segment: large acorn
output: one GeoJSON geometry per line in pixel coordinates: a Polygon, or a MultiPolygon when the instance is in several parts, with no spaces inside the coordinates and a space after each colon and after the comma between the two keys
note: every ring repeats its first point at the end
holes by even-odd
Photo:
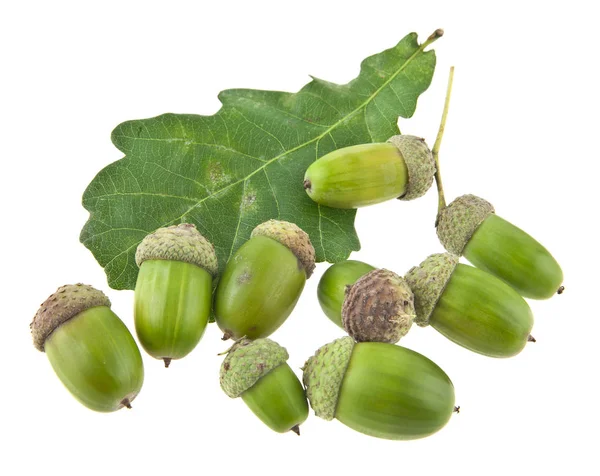
{"type": "Polygon", "coordinates": [[[425,437],[439,431],[449,420],[454,410],[455,397],[453,384],[443,370],[430,360],[417,352],[391,344],[376,342],[357,343],[350,337],[343,337],[321,347],[306,363],[303,369],[303,379],[308,398],[316,416],[329,420],[336,418],[345,425],[355,430],[375,437],[398,440],[407,440],[425,437]]]}
{"type": "Polygon", "coordinates": [[[473,195],[463,195],[442,209],[438,217],[437,233],[442,244],[451,253],[464,256],[477,267],[495,275],[516,289],[522,296],[534,299],[546,299],[562,291],[563,273],[558,263],[548,251],[536,240],[519,228],[495,214],[494,208],[488,201],[473,195]]]}
{"type": "Polygon", "coordinates": [[[280,433],[291,431],[300,434],[299,425],[305,421],[308,415],[308,405],[304,390],[299,380],[287,363],[289,356],[285,348],[269,339],[258,339],[254,341],[243,339],[234,344],[221,365],[220,378],[221,389],[231,398],[241,397],[257,417],[273,430],[280,433]]]}
{"type": "Polygon", "coordinates": [[[435,172],[435,164],[432,153],[422,138],[409,135],[397,135],[392,137],[385,143],[373,143],[356,145],[335,150],[318,159],[309,166],[304,176],[304,187],[310,198],[319,204],[337,208],[358,208],[397,198],[404,200],[412,200],[425,194],[432,185],[435,172]]]}
{"type": "Polygon", "coordinates": [[[77,400],[90,409],[101,412],[112,412],[124,407],[129,408],[141,389],[144,377],[143,363],[139,350],[131,334],[125,325],[110,309],[110,301],[104,293],[84,284],[63,285],[43,303],[37,312],[30,326],[35,347],[46,354],[55,372],[65,386],[77,400]]]}
{"type": "Polygon", "coordinates": [[[431,255],[418,266],[413,268],[406,274],[405,278],[414,294],[416,314],[415,323],[423,327],[429,325],[454,342],[477,353],[493,357],[509,357],[517,354],[524,348],[528,341],[534,341],[530,334],[533,324],[533,316],[529,305],[516,291],[500,279],[480,269],[459,262],[458,257],[448,253],[431,255]]]}
{"type": "Polygon", "coordinates": [[[305,285],[306,279],[310,277],[315,267],[315,252],[308,235],[296,225],[285,221],[270,220],[257,226],[253,231],[249,240],[239,248],[227,264],[218,284],[215,295],[214,310],[216,323],[224,333],[223,339],[245,337],[252,339],[265,337],[273,333],[287,318],[294,308],[305,285]]]}
{"type": "Polygon", "coordinates": [[[145,237],[138,247],[136,253],[136,263],[140,267],[135,290],[135,326],[138,337],[144,349],[154,358],[163,360],[167,368],[173,359],[179,359],[185,356],[195,348],[204,333],[210,315],[213,285],[213,278],[217,273],[217,258],[213,246],[196,228],[193,224],[182,224],[158,229],[145,237]]]}

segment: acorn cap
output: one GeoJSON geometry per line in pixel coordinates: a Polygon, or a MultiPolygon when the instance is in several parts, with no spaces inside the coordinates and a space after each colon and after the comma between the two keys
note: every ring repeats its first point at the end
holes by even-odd
{"type": "Polygon", "coordinates": [[[255,227],[251,234],[251,237],[260,236],[265,236],[275,240],[289,248],[299,261],[306,274],[308,280],[312,274],[315,267],[315,251],[308,234],[295,224],[286,221],[276,220],[269,220],[255,227]]]}
{"type": "Polygon", "coordinates": [[[224,392],[231,398],[237,398],[250,388],[259,380],[268,373],[286,362],[289,356],[285,348],[270,339],[257,339],[253,341],[249,339],[243,338],[232,346],[222,364],[220,371],[220,384],[224,392]]]}
{"type": "Polygon", "coordinates": [[[336,407],[344,376],[350,361],[355,342],[351,337],[343,337],[321,347],[313,356],[308,359],[303,368],[303,381],[308,399],[316,415],[327,420],[332,420],[335,416],[336,407]]]}
{"type": "Polygon", "coordinates": [[[342,308],[342,321],[344,329],[358,342],[364,341],[394,343],[398,342],[411,328],[415,313],[413,293],[404,279],[391,271],[384,269],[376,269],[366,274],[356,281],[352,286],[348,285],[342,308]]]}
{"type": "Polygon", "coordinates": [[[82,312],[93,307],[102,306],[111,307],[110,301],[104,293],[90,286],[79,283],[79,284],[60,286],[57,291],[46,299],[41,305],[33,319],[30,325],[34,346],[40,351],[44,352],[44,348],[46,340],[57,328],[70,319],[82,312]]]}
{"type": "Polygon", "coordinates": [[[414,299],[416,314],[415,323],[422,327],[429,325],[429,319],[445,289],[447,284],[459,262],[459,257],[448,253],[432,254],[427,258],[418,266],[411,268],[406,275],[405,278],[411,289],[414,294],[414,299]]]}
{"type": "Polygon", "coordinates": [[[423,139],[412,135],[396,135],[387,140],[397,147],[407,167],[409,181],[407,185],[405,194],[398,198],[402,200],[412,200],[424,195],[431,188],[436,170],[435,162],[431,151],[423,139]]]}
{"type": "Polygon", "coordinates": [[[492,204],[481,198],[471,194],[467,194],[457,198],[443,209],[438,216],[437,229],[437,233],[440,241],[447,251],[460,256],[473,234],[482,222],[491,214],[496,213],[492,204]]]}
{"type": "Polygon", "coordinates": [[[146,236],[137,248],[135,258],[139,268],[145,260],[161,260],[180,261],[194,264],[206,270],[214,277],[218,271],[217,257],[213,246],[196,228],[194,224],[186,223],[167,227],[160,228],[146,236]]]}

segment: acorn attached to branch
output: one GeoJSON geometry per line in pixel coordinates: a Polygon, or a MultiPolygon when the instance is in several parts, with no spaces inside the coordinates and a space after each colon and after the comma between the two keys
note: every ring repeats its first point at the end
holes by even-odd
{"type": "Polygon", "coordinates": [[[435,172],[435,163],[431,152],[422,138],[409,135],[397,135],[392,137],[385,143],[362,144],[343,148],[333,151],[320,158],[309,166],[304,176],[304,188],[311,199],[320,204],[336,208],[358,208],[397,198],[404,200],[412,200],[425,194],[432,185],[435,172]]]}
{"type": "Polygon", "coordinates": [[[448,253],[431,255],[418,266],[411,269],[404,277],[415,295],[416,324],[423,327],[429,325],[454,342],[477,353],[493,357],[508,357],[518,354],[532,338],[530,334],[533,324],[533,316],[529,305],[516,291],[501,280],[483,270],[459,263],[458,257],[448,253]]]}
{"type": "Polygon", "coordinates": [[[308,398],[316,416],[329,420],[336,418],[345,425],[357,431],[379,438],[402,440],[421,438],[437,432],[447,423],[455,409],[455,397],[453,384],[441,368],[421,354],[399,346],[377,342],[356,343],[351,337],[343,337],[321,347],[306,363],[303,369],[303,379],[308,398]]]}
{"type": "Polygon", "coordinates": [[[144,374],[142,359],[138,347],[126,326],[110,309],[111,304],[106,295],[90,286],[82,284],[62,286],[43,303],[37,312],[30,326],[35,347],[46,354],[55,372],[65,386],[77,400],[90,409],[101,412],[112,412],[124,407],[131,408],[131,404],[138,394],[143,384],[144,374]]]}
{"type": "Polygon", "coordinates": [[[283,324],[294,308],[308,279],[315,268],[315,252],[308,235],[295,224],[277,220],[270,220],[257,226],[253,231],[249,240],[239,248],[229,261],[219,281],[215,295],[214,311],[216,323],[224,333],[223,339],[246,337],[252,339],[267,337],[283,324]]]}
{"type": "Polygon", "coordinates": [[[547,299],[562,291],[563,274],[559,265],[552,255],[536,240],[519,228],[495,214],[494,208],[488,201],[473,195],[462,195],[440,211],[437,223],[437,234],[443,246],[450,252],[457,255],[463,255],[472,263],[479,268],[493,274],[507,283],[525,297],[535,299],[547,299]]]}
{"type": "Polygon", "coordinates": [[[247,339],[240,339],[228,352],[221,366],[220,375],[221,388],[231,398],[241,397],[251,410],[271,429],[280,433],[291,431],[300,434],[299,426],[308,418],[308,405],[304,390],[299,380],[286,362],[289,356],[285,348],[269,339],[258,339],[254,341],[247,339]]]}
{"type": "Polygon", "coordinates": [[[172,359],[180,359],[192,351],[196,346],[204,333],[210,315],[212,296],[212,283],[218,269],[217,258],[212,244],[199,232],[193,224],[181,224],[159,229],[145,237],[138,247],[136,253],[136,263],[140,267],[135,290],[135,325],[137,334],[144,349],[153,357],[164,361],[167,368],[172,359]]]}

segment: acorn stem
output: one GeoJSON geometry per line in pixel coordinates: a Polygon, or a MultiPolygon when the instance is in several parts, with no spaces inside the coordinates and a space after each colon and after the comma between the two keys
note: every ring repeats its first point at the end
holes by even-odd
{"type": "MultiPolygon", "coordinates": [[[[232,345],[226,350],[222,352],[217,354],[217,356],[222,356],[228,354],[234,349],[238,343],[247,337],[246,335],[243,336],[235,340],[234,341],[232,345]]],[[[228,340],[231,336],[226,339],[221,339],[224,340],[228,340]]]]}
{"type": "Polygon", "coordinates": [[[289,430],[295,433],[299,436],[300,436],[300,429],[299,425],[295,425],[289,430]]]}
{"type": "Polygon", "coordinates": [[[452,89],[454,72],[454,66],[451,66],[449,74],[446,95],[442,117],[436,140],[432,149],[432,153],[436,167],[435,178],[438,194],[438,215],[446,207],[446,203],[441,176],[439,158],[439,152],[444,132],[450,101],[452,89]]]}

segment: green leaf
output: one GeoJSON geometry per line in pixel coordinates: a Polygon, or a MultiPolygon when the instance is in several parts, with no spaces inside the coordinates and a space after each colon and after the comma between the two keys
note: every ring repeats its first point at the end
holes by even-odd
{"type": "Polygon", "coordinates": [[[166,114],[153,118],[122,123],[112,132],[112,141],[126,156],[100,171],[83,194],[83,204],[90,216],[79,238],[105,269],[110,287],[117,289],[134,289],[136,280],[135,249],[146,234],[160,227],[191,221],[215,245],[221,269],[239,246],[245,242],[256,225],[268,219],[277,218],[293,222],[309,233],[319,261],[337,262],[344,259],[360,247],[354,228],[355,211],[334,209],[317,205],[309,199],[303,188],[303,176],[310,163],[334,149],[362,143],[381,142],[398,133],[397,117],[411,117],[415,110],[418,97],[430,85],[435,65],[435,53],[424,49],[442,34],[438,31],[420,46],[415,33],[409,34],[394,47],[364,60],[358,77],[343,86],[315,78],[297,93],[236,89],[223,91],[218,95],[223,107],[214,115],[166,114]]]}

